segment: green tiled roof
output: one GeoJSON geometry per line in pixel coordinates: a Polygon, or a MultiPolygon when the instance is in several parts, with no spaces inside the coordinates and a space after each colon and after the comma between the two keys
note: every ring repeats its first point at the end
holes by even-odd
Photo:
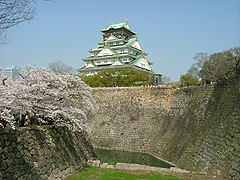
{"type": "Polygon", "coordinates": [[[103,46],[99,46],[97,47],[89,50],[89,52],[91,52],[98,51],[103,49],[103,46]]]}
{"type": "Polygon", "coordinates": [[[143,55],[141,54],[137,56],[135,60],[131,61],[130,64],[134,64],[138,62],[143,55]]]}
{"type": "MultiPolygon", "coordinates": [[[[135,64],[145,55],[141,54],[137,56],[135,60],[131,61],[130,64],[135,64]]],[[[147,60],[147,61],[149,64],[149,65],[153,64],[153,63],[147,60]]]]}
{"type": "MultiPolygon", "coordinates": [[[[129,39],[127,43],[122,45],[110,46],[110,49],[116,49],[121,48],[130,47],[141,52],[147,54],[142,50],[140,50],[134,47],[132,47],[133,43],[137,41],[137,39],[138,38],[134,37],[130,39],[129,39]]],[[[89,52],[99,51],[103,49],[103,46],[99,46],[95,48],[89,50],[89,52]]],[[[102,42],[104,42],[103,40],[102,42]]]]}
{"type": "Polygon", "coordinates": [[[101,59],[111,58],[122,57],[129,56],[135,58],[136,58],[136,56],[125,53],[121,54],[117,54],[104,56],[95,56],[81,59],[84,61],[94,60],[101,59]]]}
{"type": "Polygon", "coordinates": [[[133,33],[133,34],[137,34],[136,33],[132,31],[128,28],[125,27],[129,24],[128,23],[127,21],[123,21],[125,22],[112,23],[109,27],[105,29],[101,29],[102,32],[109,31],[107,30],[114,29],[118,29],[123,28],[133,33]]]}
{"type": "MultiPolygon", "coordinates": [[[[118,67],[129,67],[138,68],[138,69],[140,68],[135,66],[135,64],[144,56],[142,53],[140,56],[139,54],[136,58],[135,56],[136,59],[132,61],[128,64],[124,64],[116,66],[117,65],[110,65],[102,66],[88,67],[90,68],[83,67],[78,70],[81,72],[87,71],[92,70],[90,71],[99,70],[103,70],[110,69],[118,67]]],[[[122,54],[122,56],[126,56],[129,54],[122,54]]],[[[112,56],[107,56],[110,57],[114,57],[112,56]]],[[[148,63],[150,63],[149,60],[148,63]]],[[[98,59],[100,58],[95,58],[98,59]]],[[[93,60],[95,59],[90,59],[93,60]]],[[[104,57],[106,57],[105,55],[104,57]]],[[[148,71],[147,69],[146,71],[148,71]]]]}
{"type": "Polygon", "coordinates": [[[92,70],[90,71],[98,70],[102,70],[111,69],[119,67],[119,66],[124,67],[129,66],[127,65],[118,65],[120,66],[112,65],[108,65],[106,66],[98,66],[90,68],[86,68],[84,67],[77,69],[81,72],[88,71],[92,70]]]}
{"type": "Polygon", "coordinates": [[[127,40],[123,39],[113,39],[111,40],[100,41],[96,43],[98,44],[105,44],[111,42],[117,42],[122,41],[127,42],[127,40]]]}
{"type": "Polygon", "coordinates": [[[132,37],[134,38],[129,39],[127,44],[125,45],[127,46],[131,46],[135,41],[136,43],[137,39],[136,37],[132,37]]]}
{"type": "Polygon", "coordinates": [[[127,21],[122,22],[116,23],[111,24],[108,28],[100,30],[102,31],[106,31],[110,29],[117,29],[125,27],[127,25],[128,25],[127,21]]]}

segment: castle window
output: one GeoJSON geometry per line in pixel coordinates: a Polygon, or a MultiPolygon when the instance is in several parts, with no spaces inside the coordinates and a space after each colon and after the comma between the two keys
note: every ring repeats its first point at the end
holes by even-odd
{"type": "Polygon", "coordinates": [[[130,62],[129,59],[130,58],[122,58],[121,60],[124,62],[130,62]]]}

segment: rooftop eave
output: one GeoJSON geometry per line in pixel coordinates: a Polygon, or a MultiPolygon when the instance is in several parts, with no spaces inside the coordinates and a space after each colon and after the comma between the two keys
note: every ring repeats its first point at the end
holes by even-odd
{"type": "Polygon", "coordinates": [[[136,56],[130,54],[124,53],[120,53],[122,54],[118,54],[103,56],[93,56],[86,58],[81,59],[86,62],[87,61],[101,59],[112,58],[123,57],[128,56],[134,58],[136,58],[136,56]]]}
{"type": "MultiPolygon", "coordinates": [[[[126,45],[120,45],[116,46],[118,45],[114,46],[110,46],[110,48],[114,50],[114,49],[125,48],[127,47],[137,51],[145,55],[146,56],[149,54],[147,53],[143,50],[141,50],[130,45],[124,44],[126,45]]],[[[98,52],[102,50],[104,48],[102,47],[98,49],[94,48],[96,49],[91,49],[87,52],[93,53],[94,52],[98,52]]]]}
{"type": "Polygon", "coordinates": [[[101,48],[97,49],[91,49],[87,52],[93,53],[91,52],[101,51],[103,49],[101,48]]]}
{"type": "Polygon", "coordinates": [[[104,33],[110,30],[124,29],[130,32],[134,35],[136,35],[136,33],[132,31],[131,30],[124,27],[120,27],[122,28],[113,28],[101,29],[100,31],[104,33]]]}
{"type": "Polygon", "coordinates": [[[112,40],[100,41],[96,43],[100,45],[107,43],[112,42],[117,42],[121,41],[128,42],[127,40],[123,39],[113,39],[115,40],[112,40]]]}

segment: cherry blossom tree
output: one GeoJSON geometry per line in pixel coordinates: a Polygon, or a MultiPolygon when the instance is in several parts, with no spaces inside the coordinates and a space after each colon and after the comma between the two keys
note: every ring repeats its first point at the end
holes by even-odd
{"type": "Polygon", "coordinates": [[[0,88],[0,127],[5,128],[3,127],[27,126],[36,124],[37,125],[46,125],[50,124],[52,125],[67,126],[73,130],[79,130],[87,128],[85,124],[89,115],[91,115],[94,108],[93,105],[93,101],[91,97],[91,90],[78,76],[67,74],[58,74],[39,68],[32,68],[23,74],[24,79],[20,81],[13,81],[2,77],[5,83],[1,83],[0,88]]]}

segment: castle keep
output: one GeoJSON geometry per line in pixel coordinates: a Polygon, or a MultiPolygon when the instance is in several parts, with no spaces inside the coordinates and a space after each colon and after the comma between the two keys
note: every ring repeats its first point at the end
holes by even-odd
{"type": "Polygon", "coordinates": [[[79,72],[86,75],[91,75],[95,74],[100,71],[118,68],[134,68],[142,71],[146,71],[152,74],[154,74],[151,67],[151,63],[146,58],[147,54],[142,48],[138,40],[136,33],[131,30],[128,24],[128,20],[118,23],[112,23],[108,28],[100,30],[103,34],[103,41],[97,42],[98,46],[90,50],[91,56],[86,58],[81,59],[87,64],[85,66],[79,69],[79,72]]]}

